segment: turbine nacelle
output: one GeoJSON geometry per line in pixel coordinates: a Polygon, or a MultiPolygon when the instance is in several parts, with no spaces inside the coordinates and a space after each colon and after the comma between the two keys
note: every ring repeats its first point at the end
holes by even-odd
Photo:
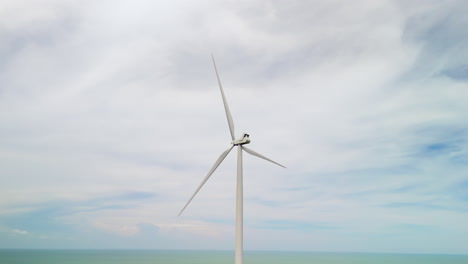
{"type": "Polygon", "coordinates": [[[234,146],[239,145],[249,144],[251,141],[248,134],[244,133],[242,137],[240,139],[236,139],[231,142],[234,146]]]}

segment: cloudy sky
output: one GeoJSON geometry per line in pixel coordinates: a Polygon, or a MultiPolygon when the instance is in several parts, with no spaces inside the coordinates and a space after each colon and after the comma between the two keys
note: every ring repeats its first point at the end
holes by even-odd
{"type": "Polygon", "coordinates": [[[245,245],[246,250],[290,250],[433,253],[468,253],[468,36],[468,2],[427,0],[337,1],[118,1],[7,0],[0,3],[0,248],[129,248],[174,249],[234,249],[235,185],[235,152],[231,153],[181,217],[176,216],[216,159],[230,145],[230,136],[210,55],[214,54],[238,134],[249,133],[252,141],[249,147],[289,167],[284,169],[249,155],[244,155],[245,245]]]}

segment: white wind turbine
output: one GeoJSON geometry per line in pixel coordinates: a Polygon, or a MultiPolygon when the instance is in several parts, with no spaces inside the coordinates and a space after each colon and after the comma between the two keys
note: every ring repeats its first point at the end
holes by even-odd
{"type": "Polygon", "coordinates": [[[227,150],[222,153],[208,173],[196,190],[189,200],[179,213],[179,217],[213,173],[226,157],[232,149],[236,146],[238,147],[237,174],[236,210],[236,236],[235,259],[235,264],[243,264],[243,186],[242,163],[242,150],[244,150],[248,153],[271,162],[284,168],[284,166],[252,150],[243,145],[250,143],[249,135],[244,133],[241,138],[235,140],[234,124],[224,93],[213,56],[212,57],[213,63],[215,70],[222,97],[226,115],[232,140],[231,145],[227,150]]]}

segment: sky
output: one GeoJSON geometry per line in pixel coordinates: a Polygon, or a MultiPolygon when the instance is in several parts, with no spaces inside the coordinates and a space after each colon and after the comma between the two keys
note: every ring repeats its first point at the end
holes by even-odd
{"type": "Polygon", "coordinates": [[[236,154],[232,152],[181,216],[177,215],[218,157],[230,144],[231,140],[211,58],[214,54],[238,135],[250,133],[250,148],[284,165],[284,169],[250,155],[244,154],[244,245],[246,250],[276,250],[468,254],[468,36],[468,1],[401,0],[313,1],[107,1],[20,0],[0,2],[0,248],[161,249],[209,249],[232,250],[234,246],[236,154]]]}

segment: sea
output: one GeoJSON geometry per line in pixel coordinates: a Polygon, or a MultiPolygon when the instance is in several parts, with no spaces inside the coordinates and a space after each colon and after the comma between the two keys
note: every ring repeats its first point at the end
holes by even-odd
{"type": "MultiPolygon", "coordinates": [[[[0,249],[0,264],[151,264],[234,264],[234,252],[230,251],[193,251],[171,250],[50,250],[0,249]]],[[[370,264],[468,264],[468,255],[411,254],[358,253],[329,253],[307,252],[287,252],[265,251],[246,251],[244,254],[244,264],[251,264],[370,264]]]]}

